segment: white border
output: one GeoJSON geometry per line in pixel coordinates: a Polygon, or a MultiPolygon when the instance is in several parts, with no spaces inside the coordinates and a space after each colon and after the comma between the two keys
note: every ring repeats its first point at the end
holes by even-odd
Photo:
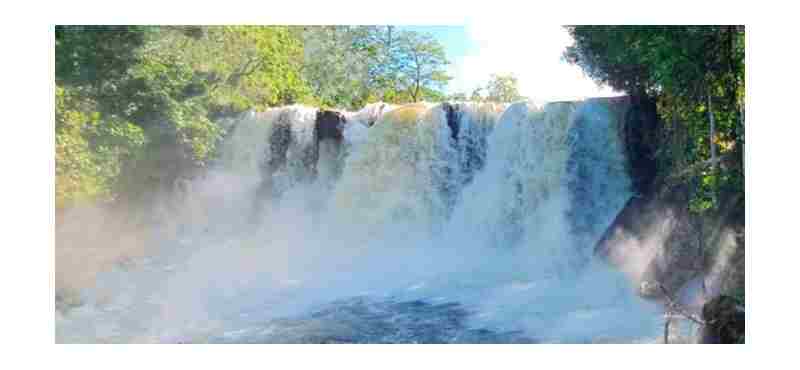
{"type": "Polygon", "coordinates": [[[256,367],[279,368],[300,366],[362,368],[460,368],[553,367],[676,368],[737,368],[758,365],[751,360],[763,357],[762,365],[782,363],[781,350],[795,344],[794,332],[797,253],[794,213],[797,208],[796,151],[800,137],[794,115],[781,108],[794,107],[798,57],[791,9],[756,2],[744,7],[727,1],[605,2],[515,3],[495,1],[473,4],[462,2],[405,1],[385,4],[343,0],[319,4],[297,1],[243,3],[236,0],[212,3],[148,1],[126,2],[94,1],[65,1],[51,4],[29,1],[6,7],[2,40],[5,81],[2,96],[5,108],[3,143],[3,214],[5,259],[2,290],[4,361],[25,366],[48,365],[54,368],[231,368],[256,367]],[[90,346],[54,345],[52,278],[53,219],[53,24],[114,24],[135,23],[158,24],[464,24],[468,19],[519,24],[521,33],[529,22],[568,24],[747,24],[747,238],[748,344],[741,346],[558,346],[544,345],[352,346],[346,345],[324,346],[152,346],[148,345],[90,346]]]}

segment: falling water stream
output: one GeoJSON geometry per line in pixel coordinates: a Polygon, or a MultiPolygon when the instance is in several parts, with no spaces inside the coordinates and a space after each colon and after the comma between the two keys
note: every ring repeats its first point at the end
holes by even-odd
{"type": "Polygon", "coordinates": [[[315,127],[319,110],[295,105],[251,114],[238,121],[223,146],[220,161],[202,177],[194,179],[171,221],[178,226],[172,234],[154,226],[150,238],[160,252],[102,273],[94,286],[80,291],[82,304],[56,315],[57,342],[372,343],[571,343],[655,341],[662,329],[662,307],[637,297],[633,284],[621,273],[593,255],[593,247],[632,194],[616,108],[603,99],[550,104],[539,107],[523,102],[505,106],[472,103],[420,104],[401,106],[372,105],[359,112],[342,114],[341,138],[323,137],[315,127]]]}

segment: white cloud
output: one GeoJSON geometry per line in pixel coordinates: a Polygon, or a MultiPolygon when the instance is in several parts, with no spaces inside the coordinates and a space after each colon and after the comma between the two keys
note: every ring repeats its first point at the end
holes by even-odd
{"type": "Polygon", "coordinates": [[[449,91],[470,93],[475,87],[486,83],[491,73],[512,73],[518,78],[522,94],[539,102],[582,99],[587,97],[616,96],[622,94],[614,92],[608,87],[598,88],[594,81],[585,76],[579,67],[566,63],[560,59],[565,48],[572,43],[571,37],[562,27],[553,25],[526,25],[522,27],[516,24],[510,25],[500,24],[470,23],[465,27],[474,47],[466,56],[454,61],[450,68],[450,72],[454,79],[450,82],[449,91]]]}

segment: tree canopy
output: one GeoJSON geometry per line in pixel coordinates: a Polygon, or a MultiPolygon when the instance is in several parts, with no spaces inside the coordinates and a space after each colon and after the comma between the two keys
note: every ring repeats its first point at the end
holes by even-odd
{"type": "MultiPolygon", "coordinates": [[[[526,99],[519,91],[518,80],[513,74],[491,74],[488,82],[483,86],[479,86],[474,88],[468,100],[479,102],[483,101],[501,103],[510,103],[526,99]]],[[[466,94],[459,94],[452,100],[459,100],[456,98],[466,98],[466,94]]]]}
{"type": "Polygon", "coordinates": [[[183,171],[205,165],[215,157],[217,145],[226,133],[221,120],[247,110],[297,103],[353,109],[378,100],[394,103],[443,99],[442,89],[448,80],[443,68],[447,63],[442,45],[430,36],[387,26],[57,26],[55,30],[56,129],[56,200],[59,207],[86,199],[113,199],[123,194],[135,198],[172,181],[183,171]]]}
{"type": "Polygon", "coordinates": [[[304,76],[311,85],[314,95],[322,106],[355,109],[372,102],[381,101],[392,103],[404,103],[425,100],[443,100],[442,90],[450,79],[445,72],[447,61],[443,46],[431,36],[412,31],[398,29],[394,26],[322,26],[318,27],[304,27],[305,59],[304,76]]]}
{"type": "Polygon", "coordinates": [[[524,98],[519,91],[517,78],[511,74],[492,74],[486,87],[487,93],[487,100],[495,102],[503,102],[508,103],[518,101],[524,99],[524,98]]]}

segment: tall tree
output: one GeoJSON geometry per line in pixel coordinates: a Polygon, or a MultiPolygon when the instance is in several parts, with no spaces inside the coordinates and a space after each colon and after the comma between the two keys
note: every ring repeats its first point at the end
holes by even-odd
{"type": "Polygon", "coordinates": [[[322,105],[343,108],[356,109],[369,102],[380,100],[397,103],[427,99],[434,100],[443,98],[440,90],[448,80],[442,67],[447,64],[442,45],[430,35],[399,29],[394,26],[311,26],[303,28],[305,55],[304,76],[322,105]]]}
{"type": "Polygon", "coordinates": [[[524,97],[519,93],[518,82],[517,78],[511,74],[492,74],[486,87],[487,95],[487,99],[490,101],[508,103],[524,99],[524,97]]]}
{"type": "Polygon", "coordinates": [[[440,89],[451,79],[446,73],[445,68],[449,63],[446,58],[444,47],[431,36],[411,31],[403,33],[400,37],[400,61],[401,85],[405,87],[414,102],[419,101],[425,97],[425,89],[433,90],[440,89]]]}
{"type": "Polygon", "coordinates": [[[304,48],[304,55],[303,76],[311,87],[313,94],[321,105],[330,107],[349,108],[354,108],[363,104],[370,92],[369,79],[369,67],[379,54],[371,40],[370,28],[363,26],[310,26],[303,29],[304,48]]]}

